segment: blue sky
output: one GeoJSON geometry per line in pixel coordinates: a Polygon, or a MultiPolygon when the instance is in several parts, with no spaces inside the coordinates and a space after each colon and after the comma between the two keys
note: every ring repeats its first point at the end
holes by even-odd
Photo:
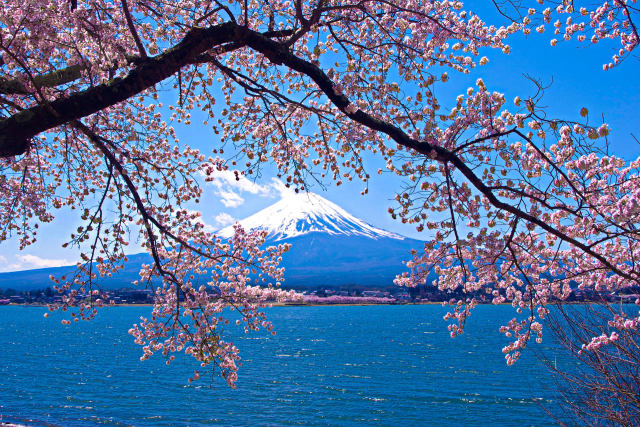
{"type": "MultiPolygon", "coordinates": [[[[507,56],[496,51],[489,54],[489,65],[477,68],[468,76],[449,71],[451,82],[436,93],[446,110],[447,104],[455,104],[455,97],[481,77],[490,90],[504,92],[508,101],[518,95],[524,98],[535,93],[535,88],[522,74],[527,74],[545,83],[553,83],[546,93],[543,101],[550,116],[567,119],[578,119],[581,107],[587,107],[594,123],[603,119],[612,126],[609,142],[613,154],[629,159],[640,156],[640,145],[631,137],[632,132],[640,139],[640,58],[632,57],[610,71],[602,71],[602,64],[609,61],[616,43],[602,42],[594,46],[573,41],[560,43],[552,48],[549,44],[552,35],[533,33],[527,37],[519,33],[510,39],[511,53],[507,56]]],[[[389,174],[378,175],[374,172],[385,164],[372,155],[367,165],[371,175],[368,195],[360,196],[363,184],[359,182],[347,183],[337,187],[328,181],[325,189],[313,185],[311,190],[339,205],[354,215],[378,227],[419,239],[427,239],[427,235],[416,232],[414,227],[402,224],[391,219],[387,211],[395,194],[402,186],[402,182],[389,174]]],[[[258,182],[243,180],[239,183],[221,178],[216,185],[207,185],[200,209],[203,213],[203,220],[215,230],[236,219],[241,219],[277,201],[280,192],[273,167],[266,165],[258,182]]],[[[75,249],[62,249],[61,245],[79,222],[74,212],[58,211],[56,221],[40,227],[40,241],[22,251],[18,251],[18,241],[5,241],[0,246],[0,272],[70,264],[75,263],[79,252],[75,249]]],[[[207,129],[194,125],[188,128],[176,126],[180,140],[209,154],[219,140],[207,129]]],[[[496,16],[489,5],[481,14],[490,23],[496,16]]],[[[138,248],[132,243],[131,252],[139,252],[138,248]]]]}

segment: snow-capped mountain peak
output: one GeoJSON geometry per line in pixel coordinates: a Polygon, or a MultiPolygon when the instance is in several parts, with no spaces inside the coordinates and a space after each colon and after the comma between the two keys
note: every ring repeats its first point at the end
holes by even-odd
{"type": "MultiPolygon", "coordinates": [[[[241,226],[248,230],[260,229],[268,231],[270,240],[277,241],[314,232],[326,233],[332,235],[362,236],[375,239],[382,238],[388,238],[404,240],[403,236],[377,228],[353,216],[337,205],[314,193],[305,193],[283,192],[282,199],[274,204],[240,221],[241,226]]],[[[231,237],[233,233],[233,226],[227,226],[216,233],[225,238],[231,237]]]]}

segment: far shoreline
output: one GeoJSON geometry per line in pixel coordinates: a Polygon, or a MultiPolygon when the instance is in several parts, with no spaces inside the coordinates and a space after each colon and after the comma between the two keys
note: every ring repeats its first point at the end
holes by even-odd
{"type": "MultiPolygon", "coordinates": [[[[329,306],[396,306],[419,305],[439,305],[446,304],[446,302],[430,301],[422,301],[418,302],[409,302],[387,303],[322,303],[266,303],[266,307],[306,307],[329,306]]],[[[151,307],[155,304],[147,303],[136,304],[134,303],[119,303],[117,304],[106,304],[100,308],[117,307],[151,307]]],[[[47,308],[48,304],[26,303],[12,303],[0,305],[0,307],[6,306],[23,307],[40,307],[47,308]]],[[[507,303],[496,304],[486,303],[479,303],[483,305],[502,305],[507,303]]]]}
{"type": "MultiPolygon", "coordinates": [[[[445,306],[450,304],[445,301],[417,301],[415,302],[394,302],[386,303],[376,302],[368,303],[364,302],[360,303],[280,303],[266,303],[264,308],[281,307],[333,307],[381,306],[409,306],[432,305],[438,305],[445,306]]],[[[106,304],[99,308],[124,307],[153,307],[154,304],[148,303],[142,303],[138,304],[132,303],[120,303],[116,304],[106,304]]],[[[28,303],[12,303],[0,305],[0,307],[38,307],[47,308],[48,304],[28,303]]],[[[554,305],[560,304],[565,305],[599,304],[603,301],[565,301],[563,302],[554,302],[549,304],[554,305]]],[[[490,302],[479,302],[475,305],[490,306],[513,306],[508,302],[494,304],[490,302]]],[[[631,301],[622,303],[625,305],[636,305],[631,301]]]]}

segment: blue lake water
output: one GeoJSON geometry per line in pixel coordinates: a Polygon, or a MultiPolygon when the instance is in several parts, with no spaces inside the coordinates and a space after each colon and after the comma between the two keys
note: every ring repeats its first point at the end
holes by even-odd
{"type": "MultiPolygon", "coordinates": [[[[11,421],[31,425],[263,425],[347,425],[351,424],[412,425],[554,425],[542,407],[554,408],[556,394],[550,373],[529,350],[515,366],[507,367],[500,350],[507,340],[498,331],[498,326],[512,317],[513,309],[508,306],[481,306],[471,315],[466,334],[451,340],[442,317],[446,309],[436,305],[401,306],[275,307],[267,311],[278,332],[276,337],[264,333],[238,334],[237,342],[243,359],[237,389],[229,389],[221,378],[205,376],[190,386],[187,381],[196,366],[189,357],[180,357],[169,367],[160,356],[140,363],[141,350],[127,333],[130,326],[150,311],[150,307],[116,307],[103,309],[94,321],[61,326],[57,314],[45,320],[43,307],[0,306],[0,421],[11,421]]],[[[533,345],[563,363],[548,346],[533,345]]]]}

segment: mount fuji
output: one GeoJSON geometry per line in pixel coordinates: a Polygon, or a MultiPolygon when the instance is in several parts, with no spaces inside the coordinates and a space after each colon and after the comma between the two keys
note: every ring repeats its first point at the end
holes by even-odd
{"type": "MultiPolygon", "coordinates": [[[[268,232],[267,243],[290,243],[292,246],[289,252],[285,253],[281,264],[285,269],[285,287],[301,289],[321,286],[326,288],[358,286],[371,287],[383,287],[392,286],[395,276],[406,269],[402,262],[411,259],[410,249],[421,249],[423,242],[405,237],[373,226],[350,214],[337,205],[314,193],[300,193],[286,192],[280,201],[240,221],[240,225],[246,229],[260,229],[268,232]]],[[[227,238],[233,234],[233,226],[229,226],[217,232],[221,236],[227,238]]]]}
{"type": "MultiPolygon", "coordinates": [[[[278,202],[238,222],[245,229],[259,229],[268,231],[266,244],[290,243],[292,247],[283,257],[281,264],[285,269],[284,287],[298,289],[321,287],[374,287],[379,288],[392,286],[396,275],[407,269],[402,262],[411,259],[410,249],[421,249],[423,242],[377,228],[350,214],[337,205],[314,193],[297,193],[286,191],[278,202]]],[[[43,288],[50,285],[49,275],[59,276],[74,271],[72,266],[0,273],[0,288],[11,288],[19,290],[29,290],[43,288]]],[[[107,289],[132,287],[131,283],[138,278],[138,272],[140,264],[152,262],[148,254],[136,254],[128,257],[129,261],[116,277],[103,280],[102,286],[107,289]]],[[[230,238],[233,233],[233,226],[228,226],[215,233],[224,238],[230,238]]]]}

